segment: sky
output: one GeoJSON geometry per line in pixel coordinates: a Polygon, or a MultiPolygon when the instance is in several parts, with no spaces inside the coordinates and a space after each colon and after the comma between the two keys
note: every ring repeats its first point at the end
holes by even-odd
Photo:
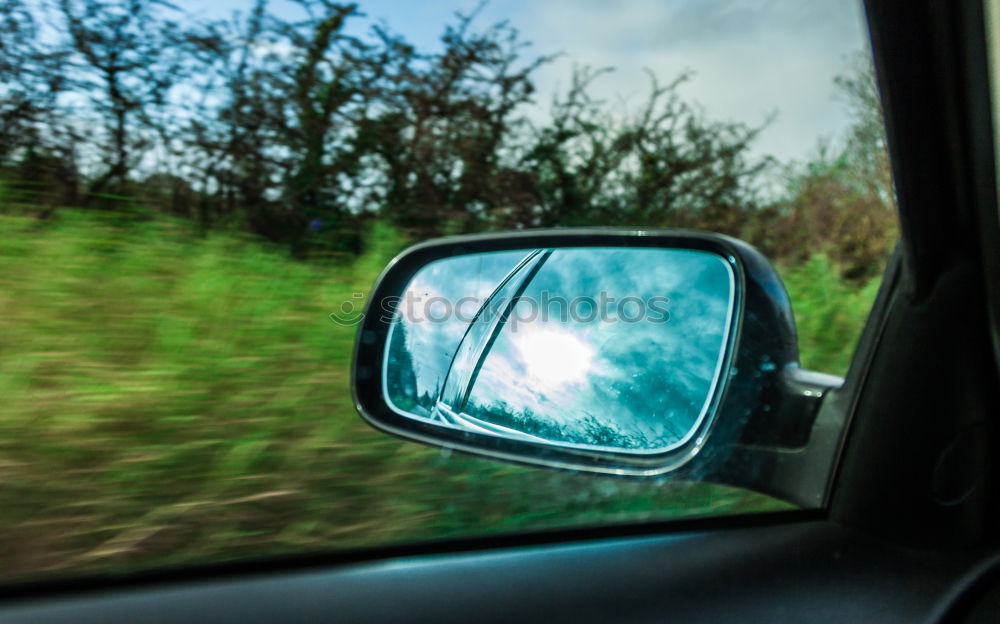
{"type": "MultiPolygon", "coordinates": [[[[850,121],[844,102],[837,97],[832,79],[845,70],[849,56],[869,48],[861,0],[491,0],[481,11],[476,22],[483,27],[507,19],[532,46],[525,54],[562,54],[556,61],[539,69],[536,76],[538,116],[543,114],[553,95],[566,87],[574,66],[615,67],[615,71],[600,78],[592,91],[615,111],[640,105],[649,90],[648,68],[665,83],[686,70],[694,74],[679,92],[687,100],[700,106],[710,119],[758,125],[771,117],[771,123],[758,139],[754,151],[787,161],[807,159],[814,153],[820,140],[838,137],[850,121]]],[[[439,49],[438,38],[456,11],[470,12],[479,5],[478,0],[360,0],[360,11],[367,16],[351,25],[355,34],[363,34],[374,22],[383,23],[425,51],[439,49]]],[[[204,17],[221,18],[236,10],[248,11],[253,0],[182,0],[176,5],[204,17]]],[[[288,0],[271,0],[273,13],[294,18],[297,10],[288,0]]]]}

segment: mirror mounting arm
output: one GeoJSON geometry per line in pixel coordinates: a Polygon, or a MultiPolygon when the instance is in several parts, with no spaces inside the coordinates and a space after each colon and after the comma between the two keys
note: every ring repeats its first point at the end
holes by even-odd
{"type": "Polygon", "coordinates": [[[707,479],[729,485],[753,490],[788,501],[805,508],[816,508],[824,506],[828,482],[841,440],[846,410],[842,404],[845,396],[840,390],[843,378],[791,367],[782,375],[777,406],[764,412],[759,408],[718,473],[707,479]]]}

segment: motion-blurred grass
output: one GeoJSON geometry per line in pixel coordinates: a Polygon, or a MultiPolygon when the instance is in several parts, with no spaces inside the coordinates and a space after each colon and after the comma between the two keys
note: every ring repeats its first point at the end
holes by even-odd
{"type": "MultiPolygon", "coordinates": [[[[63,210],[47,220],[0,215],[0,554],[0,580],[8,582],[41,575],[130,570],[143,567],[580,524],[625,522],[715,513],[777,509],[788,505],[752,493],[700,483],[639,483],[522,468],[452,454],[393,439],[364,425],[352,406],[348,383],[354,329],[332,323],[328,315],[357,292],[367,292],[383,264],[406,243],[387,228],[373,230],[368,253],[350,263],[294,261],[254,239],[234,234],[197,235],[185,222],[63,210]]],[[[799,321],[804,365],[838,373],[844,371],[876,284],[857,289],[841,283],[829,262],[819,255],[808,264],[785,273],[799,321]]]]}

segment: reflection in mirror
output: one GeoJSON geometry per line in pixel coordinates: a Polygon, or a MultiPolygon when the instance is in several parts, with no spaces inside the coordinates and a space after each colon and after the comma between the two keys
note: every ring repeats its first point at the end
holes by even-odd
{"type": "Polygon", "coordinates": [[[468,431],[563,446],[637,453],[661,453],[685,444],[712,412],[729,343],[735,305],[735,277],[728,259],[703,251],[645,248],[558,248],[474,254],[435,261],[417,272],[394,307],[383,378],[387,402],[402,415],[468,431]]]}

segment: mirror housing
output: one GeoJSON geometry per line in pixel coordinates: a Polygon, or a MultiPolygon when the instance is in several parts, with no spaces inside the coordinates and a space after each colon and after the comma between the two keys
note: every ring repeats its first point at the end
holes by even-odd
{"type": "Polygon", "coordinates": [[[352,385],[357,408],[364,419],[378,429],[406,439],[523,464],[634,477],[664,476],[721,482],[775,494],[803,505],[818,505],[817,492],[825,491],[825,481],[834,452],[825,443],[820,457],[808,450],[821,399],[843,381],[839,378],[800,370],[794,322],[788,296],[771,264],[757,251],[743,242],[722,235],[679,230],[623,230],[584,228],[530,231],[444,238],[421,243],[408,249],[391,261],[374,286],[358,331],[352,370],[352,385]],[[713,255],[730,267],[732,278],[732,315],[721,360],[721,373],[707,400],[714,407],[683,443],[643,453],[599,445],[575,445],[444,424],[428,417],[416,417],[390,402],[386,388],[388,343],[393,326],[399,322],[398,302],[415,276],[433,262],[474,254],[511,251],[559,250],[568,248],[678,250],[713,255]],[[792,480],[775,468],[789,454],[808,458],[792,480]]]}

